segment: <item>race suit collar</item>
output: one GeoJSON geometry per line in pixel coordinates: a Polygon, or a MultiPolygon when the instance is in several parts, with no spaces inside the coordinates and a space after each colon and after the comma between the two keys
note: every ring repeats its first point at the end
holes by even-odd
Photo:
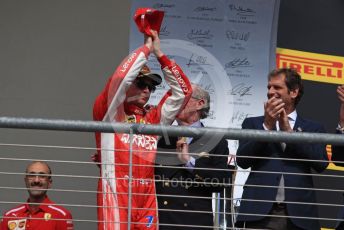
{"type": "Polygon", "coordinates": [[[134,115],[132,114],[139,115],[143,115],[141,116],[145,115],[145,109],[132,104],[127,104],[126,102],[124,106],[125,110],[125,113],[128,115],[134,115]]]}

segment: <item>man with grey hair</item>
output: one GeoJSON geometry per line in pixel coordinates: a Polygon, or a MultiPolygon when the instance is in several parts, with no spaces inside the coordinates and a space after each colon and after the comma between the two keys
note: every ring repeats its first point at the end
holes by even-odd
{"type": "Polygon", "coordinates": [[[42,230],[73,230],[72,216],[69,211],[62,207],[57,205],[48,198],[47,191],[51,188],[52,184],[51,169],[47,163],[39,161],[34,161],[29,164],[26,169],[25,183],[29,194],[29,197],[26,203],[20,205],[8,211],[3,215],[3,219],[0,225],[1,230],[29,229],[42,230]]]}
{"type": "MultiPolygon", "coordinates": [[[[200,86],[195,84],[191,84],[193,91],[192,95],[191,97],[199,102],[199,107],[195,109],[198,111],[200,119],[204,119],[208,117],[210,109],[210,96],[208,92],[200,87],[200,86]]],[[[185,113],[187,109],[190,110],[190,108],[192,109],[193,107],[189,105],[188,108],[186,108],[181,112],[184,112],[185,113]]],[[[178,117],[179,117],[183,114],[181,113],[177,116],[177,121],[180,120],[184,120],[179,118],[178,117]]],[[[198,120],[196,119],[195,119],[196,121],[198,120]]]]}
{"type": "MultiPolygon", "coordinates": [[[[227,141],[220,136],[212,135],[206,135],[199,138],[181,137],[177,139],[172,137],[168,139],[162,138],[158,145],[159,151],[168,152],[175,157],[180,162],[170,167],[157,165],[155,170],[156,178],[156,184],[159,212],[159,229],[199,229],[199,226],[213,227],[212,198],[212,193],[222,191],[230,176],[227,164],[227,157],[229,153],[227,141]],[[175,211],[167,211],[171,209],[175,211]],[[171,145],[166,144],[171,142],[171,145]]],[[[193,92],[191,98],[184,108],[178,115],[176,120],[180,126],[199,127],[203,127],[201,120],[208,116],[210,108],[210,98],[209,93],[197,85],[192,84],[192,88],[193,92]]]]}

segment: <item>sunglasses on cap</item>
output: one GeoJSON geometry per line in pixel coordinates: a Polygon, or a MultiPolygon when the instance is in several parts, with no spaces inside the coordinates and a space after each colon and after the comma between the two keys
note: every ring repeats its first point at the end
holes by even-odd
{"type": "Polygon", "coordinates": [[[142,79],[139,79],[135,81],[135,83],[136,87],[142,90],[143,90],[147,87],[150,92],[154,92],[156,90],[156,86],[149,82],[142,79]]]}

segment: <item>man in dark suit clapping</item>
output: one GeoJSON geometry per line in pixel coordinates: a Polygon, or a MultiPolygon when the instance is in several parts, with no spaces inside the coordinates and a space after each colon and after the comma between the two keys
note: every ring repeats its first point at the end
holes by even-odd
{"type": "MultiPolygon", "coordinates": [[[[244,169],[251,168],[251,172],[245,184],[237,221],[237,225],[249,228],[289,230],[296,229],[307,229],[311,230],[320,229],[318,220],[314,219],[318,217],[315,194],[311,174],[312,170],[321,173],[328,165],[325,144],[294,143],[275,143],[260,141],[240,140],[237,155],[237,164],[244,169]]],[[[264,116],[245,119],[242,125],[242,129],[274,130],[288,132],[314,132],[321,133],[325,132],[323,126],[315,122],[301,118],[296,111],[296,107],[303,94],[303,86],[301,77],[295,70],[285,68],[272,71],[268,77],[268,99],[264,106],[264,116]]]]}
{"type": "MultiPolygon", "coordinates": [[[[339,121],[335,132],[341,135],[344,134],[344,85],[341,85],[337,87],[337,92],[340,103],[339,121]]],[[[333,145],[332,148],[332,161],[334,161],[334,164],[338,166],[344,167],[344,146],[337,146],[333,145]]],[[[343,230],[344,228],[344,222],[342,221],[338,221],[336,228],[338,230],[343,230]]],[[[344,218],[344,207],[342,207],[339,212],[337,218],[343,220],[344,218]]]]}
{"type": "MultiPolygon", "coordinates": [[[[339,134],[344,134],[344,85],[342,85],[337,87],[337,91],[338,97],[341,103],[340,106],[339,118],[339,122],[337,126],[336,131],[339,134]]],[[[340,161],[338,162],[334,162],[336,165],[344,167],[344,146],[332,146],[332,160],[335,161],[340,161]]]]}

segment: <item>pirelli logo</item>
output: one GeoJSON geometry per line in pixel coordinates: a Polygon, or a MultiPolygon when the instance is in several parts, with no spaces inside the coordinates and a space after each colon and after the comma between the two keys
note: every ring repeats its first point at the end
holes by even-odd
{"type": "Polygon", "coordinates": [[[308,80],[322,82],[337,84],[344,84],[344,78],[343,74],[344,70],[344,57],[343,57],[306,52],[280,48],[277,48],[276,59],[278,69],[279,68],[293,68],[297,70],[301,75],[303,79],[308,80]]]}

